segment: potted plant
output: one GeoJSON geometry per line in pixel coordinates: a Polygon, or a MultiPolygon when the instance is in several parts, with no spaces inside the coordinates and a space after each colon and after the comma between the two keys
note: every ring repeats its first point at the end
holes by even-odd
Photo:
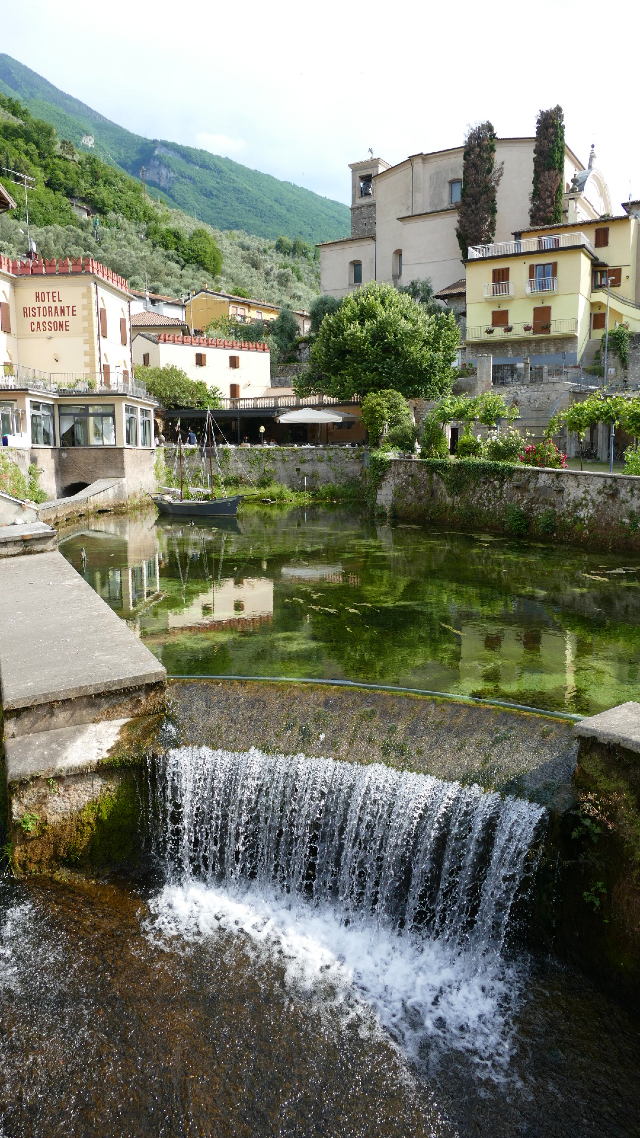
{"type": "Polygon", "coordinates": [[[491,335],[493,334],[495,330],[493,326],[489,326],[491,327],[486,327],[485,330],[486,334],[491,335]]]}
{"type": "Polygon", "coordinates": [[[524,331],[526,332],[530,332],[533,330],[533,326],[530,324],[525,324],[524,327],[524,331]]]}
{"type": "Polygon", "coordinates": [[[507,325],[503,328],[505,333],[509,333],[513,331],[513,326],[511,325],[507,325]]]}
{"type": "Polygon", "coordinates": [[[549,332],[551,327],[551,323],[546,323],[541,325],[540,324],[541,331],[545,332],[549,332]]]}

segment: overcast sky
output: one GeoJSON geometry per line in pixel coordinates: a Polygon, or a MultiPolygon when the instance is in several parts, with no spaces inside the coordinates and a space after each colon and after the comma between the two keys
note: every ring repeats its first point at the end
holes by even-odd
{"type": "Polygon", "coordinates": [[[594,141],[599,165],[610,187],[615,213],[631,193],[640,198],[640,161],[635,88],[640,8],[631,3],[613,11],[601,3],[541,0],[528,4],[499,0],[438,3],[325,0],[307,5],[285,0],[234,4],[197,0],[137,4],[123,0],[97,5],[81,0],[0,0],[2,16],[0,48],[114,121],[138,133],[205,148],[338,200],[350,201],[349,162],[364,158],[369,147],[393,164],[414,153],[461,145],[467,126],[489,118],[500,137],[534,134],[537,110],[561,103],[565,113],[567,142],[584,163],[594,141]]]}

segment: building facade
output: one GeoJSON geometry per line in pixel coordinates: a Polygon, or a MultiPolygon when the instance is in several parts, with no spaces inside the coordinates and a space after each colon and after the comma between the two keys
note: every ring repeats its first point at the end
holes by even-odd
{"type": "Polygon", "coordinates": [[[640,245],[638,238],[640,203],[626,203],[624,215],[593,220],[584,219],[560,226],[523,229],[517,239],[469,248],[466,266],[466,297],[467,307],[466,344],[468,359],[491,354],[495,364],[567,365],[590,362],[606,328],[608,304],[608,327],[625,323],[632,333],[640,332],[640,245]]]}
{"type": "MultiPolygon", "coordinates": [[[[204,287],[187,300],[185,310],[187,323],[192,331],[202,334],[213,321],[223,318],[228,318],[242,323],[271,322],[277,318],[281,310],[280,306],[266,302],[211,290],[204,287]]],[[[302,336],[310,331],[310,315],[304,310],[293,310],[302,336]]]]}
{"type": "Polygon", "coordinates": [[[125,280],[90,258],[43,261],[36,259],[14,260],[0,256],[0,424],[3,447],[24,466],[33,463],[41,473],[41,486],[50,497],[61,496],[103,477],[127,478],[132,492],[153,488],[154,436],[153,419],[155,402],[133,378],[129,303],[130,295],[125,280]]]}
{"type": "Polygon", "coordinates": [[[140,332],[133,339],[133,357],[139,378],[143,367],[156,367],[175,366],[184,371],[191,380],[205,382],[208,387],[218,390],[225,398],[248,398],[261,397],[269,393],[271,387],[270,354],[267,344],[219,339],[203,336],[162,333],[140,332]]]}
{"type": "MultiPolygon", "coordinates": [[[[463,146],[435,153],[414,155],[393,167],[379,157],[352,164],[351,237],[321,245],[321,292],[341,298],[359,286],[377,279],[398,286],[416,279],[430,279],[436,292],[461,279],[462,259],[456,236],[463,172],[463,146]]],[[[495,165],[504,167],[497,193],[496,242],[507,241],[528,226],[535,138],[509,138],[496,141],[495,165]]],[[[610,210],[609,194],[602,175],[595,169],[593,152],[587,169],[567,146],[565,150],[563,211],[566,222],[594,220],[610,210]]]]}

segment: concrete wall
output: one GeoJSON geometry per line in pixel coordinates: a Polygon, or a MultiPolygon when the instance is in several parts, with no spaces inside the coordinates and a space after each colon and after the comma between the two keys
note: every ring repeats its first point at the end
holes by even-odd
{"type": "Polygon", "coordinates": [[[340,299],[348,294],[354,287],[350,270],[350,264],[357,260],[362,262],[362,283],[365,284],[376,278],[376,243],[374,237],[363,237],[328,243],[320,246],[321,262],[321,293],[334,296],[340,299]]]}
{"type": "Polygon", "coordinates": [[[565,470],[550,470],[485,462],[451,463],[430,460],[392,459],[379,487],[376,504],[391,515],[406,521],[455,525],[501,532],[583,544],[590,547],[640,550],[640,477],[565,470]]]}
{"type": "Polygon", "coordinates": [[[85,447],[58,451],[58,485],[62,494],[70,484],[78,482],[91,483],[99,479],[122,477],[126,478],[128,495],[155,491],[155,477],[154,473],[155,451],[129,448],[109,447],[85,447]]]}

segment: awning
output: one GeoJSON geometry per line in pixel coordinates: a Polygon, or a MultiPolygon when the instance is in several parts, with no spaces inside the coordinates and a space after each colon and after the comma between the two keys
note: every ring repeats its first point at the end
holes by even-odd
{"type": "Polygon", "coordinates": [[[286,424],[313,424],[340,423],[347,420],[354,420],[355,416],[346,413],[334,411],[325,411],[311,407],[298,409],[294,411],[284,413],[278,416],[278,422],[286,424]]]}

